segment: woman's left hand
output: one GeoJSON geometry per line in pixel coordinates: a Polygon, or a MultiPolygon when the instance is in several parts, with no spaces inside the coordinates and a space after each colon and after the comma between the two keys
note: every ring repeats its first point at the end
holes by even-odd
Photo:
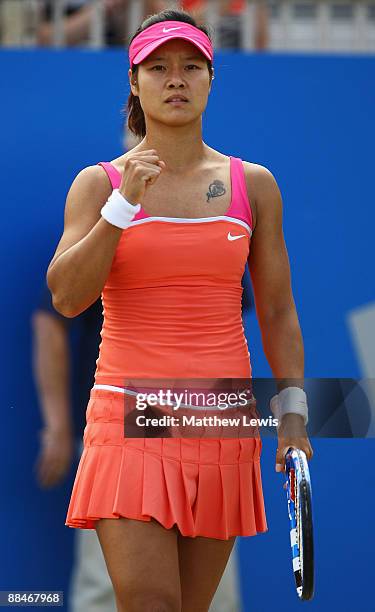
{"type": "Polygon", "coordinates": [[[291,413],[286,413],[283,417],[280,425],[278,429],[278,447],[276,453],[276,463],[275,468],[277,472],[285,471],[285,456],[290,446],[304,451],[308,461],[313,457],[313,451],[309,440],[307,434],[302,415],[291,413]]]}

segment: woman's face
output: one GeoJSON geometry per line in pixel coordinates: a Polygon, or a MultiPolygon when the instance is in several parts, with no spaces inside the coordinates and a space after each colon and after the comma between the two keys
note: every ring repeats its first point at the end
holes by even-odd
{"type": "Polygon", "coordinates": [[[200,117],[205,109],[211,87],[211,80],[205,56],[191,43],[182,39],[174,39],[162,45],[146,58],[138,67],[137,73],[133,77],[129,69],[129,76],[132,93],[139,97],[146,121],[152,120],[176,127],[188,124],[200,117]],[[181,96],[186,100],[170,101],[174,96],[181,96]]]}

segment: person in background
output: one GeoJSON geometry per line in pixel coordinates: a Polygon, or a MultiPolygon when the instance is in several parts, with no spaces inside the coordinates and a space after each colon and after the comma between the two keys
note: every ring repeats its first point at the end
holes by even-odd
{"type": "MultiPolygon", "coordinates": [[[[269,36],[268,31],[268,10],[266,0],[257,0],[255,3],[255,8],[253,29],[251,33],[245,34],[243,26],[243,16],[246,6],[246,0],[217,0],[219,18],[217,28],[218,47],[224,49],[226,48],[239,49],[243,48],[244,44],[243,36],[247,35],[252,37],[254,49],[259,50],[267,49],[269,36]]],[[[180,4],[181,8],[191,13],[201,25],[207,23],[207,0],[181,0],[180,4]]]]}
{"type": "MultiPolygon", "coordinates": [[[[73,46],[82,44],[87,42],[89,37],[94,8],[91,0],[69,0],[65,10],[64,31],[65,46],[73,46]]],[[[107,46],[124,46],[126,41],[128,17],[128,12],[132,0],[103,0],[104,13],[106,22],[105,37],[105,42],[107,46]]],[[[53,39],[52,14],[53,14],[53,0],[45,0],[43,6],[41,22],[37,32],[37,44],[40,46],[51,46],[53,39]]],[[[145,15],[150,13],[157,12],[165,8],[168,3],[166,0],[145,0],[143,4],[145,15]]]]}
{"type": "MultiPolygon", "coordinates": [[[[102,323],[102,305],[100,299],[74,320],[66,318],[56,311],[52,304],[50,292],[46,284],[42,288],[40,298],[32,317],[33,345],[33,370],[42,416],[43,426],[40,432],[40,449],[34,468],[38,484],[43,489],[49,489],[60,485],[68,474],[73,462],[78,461],[83,449],[82,439],[85,422],[85,410],[94,376],[102,323]]],[[[82,531],[76,534],[74,542],[74,562],[71,575],[68,606],[69,612],[116,612],[116,605],[112,587],[98,542],[93,533],[82,531]]]]}
{"type": "MultiPolygon", "coordinates": [[[[25,5],[22,0],[0,0],[0,39],[3,46],[21,45],[26,41],[29,45],[32,39],[39,46],[51,46],[53,42],[53,30],[52,21],[54,0],[45,0],[40,3],[38,10],[34,10],[34,5],[25,5]]],[[[64,45],[73,46],[88,43],[94,9],[91,0],[68,0],[65,6],[64,33],[64,45]]],[[[246,0],[217,0],[219,13],[218,36],[218,47],[223,48],[243,48],[243,31],[241,22],[246,0]]],[[[128,13],[132,0],[103,0],[105,23],[105,45],[110,46],[125,46],[128,24],[128,13]]],[[[266,0],[256,0],[255,5],[255,20],[252,34],[255,50],[262,50],[268,48],[268,12],[266,0]]],[[[181,0],[175,3],[193,15],[203,25],[207,20],[207,0],[181,0]]],[[[144,16],[161,11],[171,3],[166,0],[143,0],[144,16]]]]}

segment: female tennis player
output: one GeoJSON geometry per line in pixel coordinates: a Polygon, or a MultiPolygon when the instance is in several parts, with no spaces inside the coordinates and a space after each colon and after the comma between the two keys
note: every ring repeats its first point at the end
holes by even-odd
{"type": "MultiPolygon", "coordinates": [[[[135,378],[200,379],[251,378],[250,358],[241,318],[241,280],[247,261],[250,267],[258,317],[266,355],[276,379],[303,379],[303,344],[291,288],[288,259],[283,237],[281,195],[272,173],[265,167],[224,154],[208,146],[202,139],[202,118],[213,83],[213,48],[206,29],[198,26],[188,13],[167,10],[146,19],[133,37],[129,49],[131,91],[128,103],[128,127],[143,139],[134,149],[115,159],[82,169],[74,180],[67,196],[64,231],[46,275],[56,309],[69,318],[78,315],[102,295],[104,322],[95,379],[87,409],[83,447],[65,523],[72,528],[96,529],[114,589],[119,612],[175,611],[200,612],[208,610],[237,536],[250,536],[267,531],[260,470],[261,436],[218,439],[171,437],[127,438],[124,434],[125,380],[135,378]]],[[[287,436],[280,429],[276,463],[284,468],[284,450],[292,444],[304,449],[309,459],[313,454],[305,430],[306,408],[304,389],[285,383],[278,396],[283,425],[293,423],[294,436],[287,436]]],[[[239,132],[244,117],[236,117],[236,89],[242,84],[233,82],[233,104],[223,121],[231,120],[239,132]]]]}

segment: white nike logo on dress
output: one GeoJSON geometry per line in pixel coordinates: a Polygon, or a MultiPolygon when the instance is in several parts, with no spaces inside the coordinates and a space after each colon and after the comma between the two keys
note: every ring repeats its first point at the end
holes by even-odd
{"type": "Polygon", "coordinates": [[[227,238],[231,241],[236,240],[242,237],[246,237],[246,235],[240,235],[232,236],[230,232],[228,232],[227,238]]]}
{"type": "Polygon", "coordinates": [[[182,26],[178,27],[176,27],[168,28],[168,29],[164,27],[163,30],[164,33],[167,33],[171,31],[181,29],[182,26]]]}

